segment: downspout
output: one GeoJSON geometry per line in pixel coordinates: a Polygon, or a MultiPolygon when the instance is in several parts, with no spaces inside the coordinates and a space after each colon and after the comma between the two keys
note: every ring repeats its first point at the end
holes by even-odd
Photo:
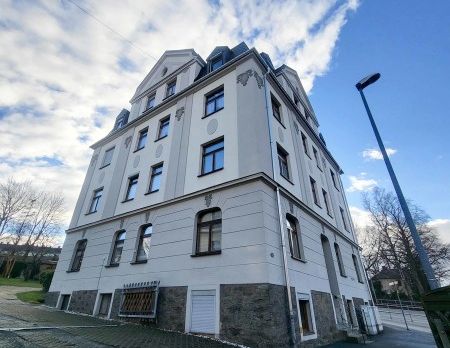
{"type": "Polygon", "coordinates": [[[289,312],[290,332],[290,336],[293,346],[296,347],[297,341],[296,337],[295,324],[295,315],[293,309],[293,305],[291,296],[290,277],[289,279],[288,264],[286,250],[285,238],[284,229],[284,224],[282,216],[280,192],[279,186],[275,179],[275,171],[274,154],[275,154],[273,138],[272,137],[272,118],[270,114],[269,107],[269,98],[267,85],[268,83],[267,76],[270,72],[270,68],[266,67],[267,71],[263,74],[264,82],[265,101],[266,107],[266,113],[268,126],[270,146],[271,156],[272,172],[272,177],[276,185],[277,209],[278,207],[279,225],[281,238],[281,242],[283,261],[283,266],[288,302],[289,312]]]}

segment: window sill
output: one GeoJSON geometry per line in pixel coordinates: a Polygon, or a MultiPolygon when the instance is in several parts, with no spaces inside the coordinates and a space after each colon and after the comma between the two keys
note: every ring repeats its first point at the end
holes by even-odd
{"type": "Polygon", "coordinates": [[[306,260],[299,258],[295,257],[291,255],[291,258],[297,261],[304,263],[306,263],[306,260]]]}
{"type": "Polygon", "coordinates": [[[343,274],[339,274],[342,276],[340,277],[347,278],[347,275],[343,274]]]}
{"type": "Polygon", "coordinates": [[[316,206],[320,208],[321,209],[322,209],[321,205],[316,202],[314,202],[316,206]]]}
{"type": "Polygon", "coordinates": [[[124,203],[134,200],[134,198],[129,198],[131,199],[126,199],[121,202],[122,203],[124,203]]]}
{"type": "Polygon", "coordinates": [[[281,178],[282,177],[291,184],[294,185],[294,183],[287,177],[286,177],[280,173],[281,178]]]}
{"type": "Polygon", "coordinates": [[[75,273],[81,271],[79,269],[77,270],[67,270],[66,273],[75,273]]]}
{"type": "Polygon", "coordinates": [[[158,192],[159,190],[158,188],[157,190],[149,191],[144,194],[145,195],[147,195],[158,192]]]}
{"type": "Polygon", "coordinates": [[[133,151],[133,153],[135,153],[145,148],[145,145],[144,147],[138,148],[133,151]]]}
{"type": "Polygon", "coordinates": [[[203,118],[200,119],[203,119],[215,114],[219,112],[225,108],[223,107],[211,113],[207,114],[201,117],[203,118]]]}
{"type": "Polygon", "coordinates": [[[224,167],[220,168],[206,173],[199,174],[198,177],[202,177],[216,172],[220,171],[224,169],[224,167]]]}
{"type": "Polygon", "coordinates": [[[158,138],[153,142],[158,142],[158,141],[163,139],[169,136],[167,135],[164,136],[159,138],[158,138]]]}
{"type": "Polygon", "coordinates": [[[85,212],[85,216],[91,215],[97,212],[97,210],[94,211],[86,213],[85,212]]]}
{"type": "Polygon", "coordinates": [[[216,251],[207,252],[192,254],[191,257],[200,257],[205,256],[216,255],[221,254],[221,250],[216,251]]]}
{"type": "Polygon", "coordinates": [[[305,151],[306,156],[311,160],[312,159],[310,155],[306,152],[305,151]]]}
{"type": "Polygon", "coordinates": [[[323,172],[323,169],[319,166],[317,164],[317,168],[322,172],[323,172]]]}
{"type": "Polygon", "coordinates": [[[129,263],[132,265],[143,264],[145,264],[149,261],[147,260],[137,260],[129,263]]]}
{"type": "Polygon", "coordinates": [[[284,129],[286,129],[286,128],[282,121],[276,117],[274,116],[273,116],[284,129]]]}
{"type": "Polygon", "coordinates": [[[359,281],[358,279],[358,283],[363,284],[365,283],[363,281],[359,281]]]}
{"type": "Polygon", "coordinates": [[[163,102],[164,101],[175,95],[177,93],[173,93],[173,94],[168,95],[163,98],[163,102]]]}
{"type": "Polygon", "coordinates": [[[106,265],[103,267],[108,268],[112,268],[119,267],[120,264],[108,264],[110,265],[106,265]]]}
{"type": "Polygon", "coordinates": [[[111,163],[107,163],[109,164],[104,165],[99,168],[99,170],[109,166],[111,163]]]}

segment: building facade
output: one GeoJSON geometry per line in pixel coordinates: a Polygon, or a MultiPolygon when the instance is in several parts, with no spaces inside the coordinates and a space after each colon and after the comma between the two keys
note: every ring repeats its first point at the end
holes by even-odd
{"type": "Polygon", "coordinates": [[[242,43],[233,48],[217,46],[205,61],[193,50],[166,51],[139,86],[131,100],[131,111],[124,110],[118,115],[113,131],[92,146],[94,153],[72,219],[47,299],[49,305],[84,313],[112,318],[147,318],[161,328],[213,335],[230,341],[255,346],[318,345],[340,339],[349,327],[358,326],[358,307],[369,302],[370,296],[340,177],[341,169],[331,155],[318,128],[318,122],[296,72],[284,64],[276,70],[267,54],[258,52],[242,43]]]}

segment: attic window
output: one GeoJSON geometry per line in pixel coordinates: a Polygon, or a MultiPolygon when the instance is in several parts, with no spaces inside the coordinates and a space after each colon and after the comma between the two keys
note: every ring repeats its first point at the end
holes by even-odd
{"type": "Polygon", "coordinates": [[[217,70],[219,68],[223,65],[223,59],[222,55],[219,55],[219,56],[213,59],[210,64],[211,64],[211,71],[217,70]]]}
{"type": "Polygon", "coordinates": [[[161,76],[165,76],[168,70],[167,66],[166,68],[165,66],[162,70],[161,76]]]}

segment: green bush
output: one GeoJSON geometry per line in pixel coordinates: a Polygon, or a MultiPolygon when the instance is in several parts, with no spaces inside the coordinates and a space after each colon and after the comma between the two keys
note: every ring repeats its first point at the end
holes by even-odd
{"type": "Polygon", "coordinates": [[[55,272],[43,272],[40,274],[39,281],[42,285],[43,289],[44,292],[48,292],[51,284],[54,273],[55,272]]]}

